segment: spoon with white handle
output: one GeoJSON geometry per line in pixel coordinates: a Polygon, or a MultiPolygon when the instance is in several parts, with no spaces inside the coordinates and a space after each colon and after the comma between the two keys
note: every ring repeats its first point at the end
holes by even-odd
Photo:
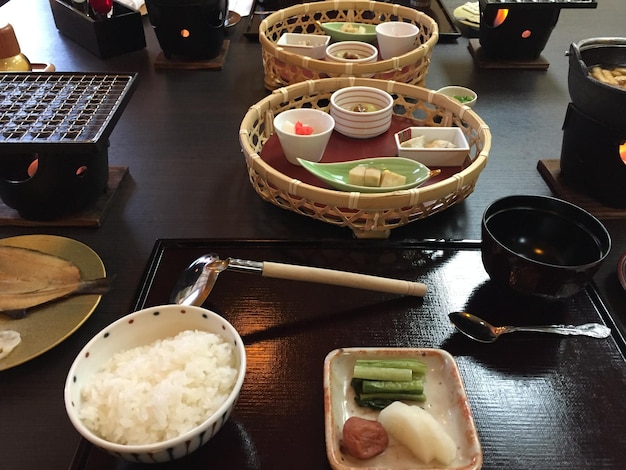
{"type": "Polygon", "coordinates": [[[466,312],[454,312],[449,314],[450,320],[459,332],[470,338],[483,343],[490,343],[496,341],[500,335],[507,333],[518,332],[531,332],[552,333],[564,335],[579,335],[588,336],[596,338],[606,338],[611,334],[611,330],[606,326],[596,323],[589,323],[578,326],[568,325],[524,326],[494,326],[476,316],[466,312]]]}
{"type": "Polygon", "coordinates": [[[370,290],[403,295],[423,297],[426,293],[427,289],[426,285],[422,283],[335,270],[271,262],[262,262],[230,258],[222,260],[214,252],[203,256],[194,261],[181,275],[170,297],[170,302],[182,305],[192,305],[201,306],[210,293],[220,272],[229,269],[240,272],[259,273],[265,277],[304,281],[370,290]]]}

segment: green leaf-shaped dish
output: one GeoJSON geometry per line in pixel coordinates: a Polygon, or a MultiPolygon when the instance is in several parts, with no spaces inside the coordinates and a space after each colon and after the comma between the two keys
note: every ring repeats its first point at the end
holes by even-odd
{"type": "Polygon", "coordinates": [[[375,29],[377,25],[351,22],[327,22],[325,23],[319,23],[320,26],[324,31],[328,35],[335,41],[361,41],[371,43],[375,42],[377,38],[375,29]],[[349,24],[356,28],[363,27],[365,31],[364,33],[350,32],[340,30],[347,24],[349,24]]]}
{"type": "Polygon", "coordinates": [[[404,190],[416,187],[428,180],[430,176],[430,171],[428,167],[416,161],[410,159],[398,157],[379,157],[336,163],[316,163],[300,159],[298,159],[299,163],[309,172],[327,183],[336,189],[344,191],[350,191],[368,193],[374,193],[391,192],[399,190],[404,190]],[[406,177],[406,184],[400,186],[386,187],[380,187],[358,186],[349,184],[349,170],[358,165],[365,165],[383,170],[387,169],[406,177]]]}

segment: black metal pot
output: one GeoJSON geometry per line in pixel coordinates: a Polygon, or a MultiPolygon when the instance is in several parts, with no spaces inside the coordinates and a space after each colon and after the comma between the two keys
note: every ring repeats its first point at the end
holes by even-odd
{"type": "Polygon", "coordinates": [[[578,110],[597,121],[604,123],[613,130],[619,132],[626,132],[626,121],[623,117],[626,106],[626,90],[605,84],[590,77],[590,69],[597,64],[604,67],[626,66],[626,38],[604,37],[606,38],[594,38],[582,40],[577,43],[572,43],[568,52],[569,60],[568,86],[571,100],[578,110]]]}
{"type": "Polygon", "coordinates": [[[219,54],[225,37],[225,24],[228,14],[228,0],[146,0],[146,4],[148,15],[164,55],[168,58],[176,58],[201,60],[216,58],[219,54]]]}

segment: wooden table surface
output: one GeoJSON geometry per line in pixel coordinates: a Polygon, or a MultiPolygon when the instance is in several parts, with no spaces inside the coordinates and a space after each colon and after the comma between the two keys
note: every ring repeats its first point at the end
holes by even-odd
{"type": "MultiPolygon", "coordinates": [[[[0,372],[0,469],[68,468],[80,438],[66,417],[62,392],[67,371],[76,354],[98,330],[131,310],[147,261],[157,238],[293,240],[315,240],[325,244],[352,239],[351,230],[335,227],[280,209],[261,200],[249,184],[238,138],[239,125],[248,107],[265,96],[260,44],[244,37],[245,20],[229,31],[230,46],[222,71],[155,70],[154,62],[161,50],[147,18],[143,18],[147,44],[145,49],[102,60],[60,34],[55,28],[48,0],[13,0],[0,8],[0,18],[13,24],[23,51],[32,62],[53,63],[59,71],[86,72],[138,72],[139,85],[110,137],[109,165],[129,168],[129,174],[120,184],[101,227],[95,228],[0,226],[0,238],[36,233],[71,237],[91,247],[102,259],[108,272],[117,274],[113,290],[103,298],[96,311],[78,331],[55,348],[28,363],[0,372]]],[[[547,71],[478,69],[467,48],[468,37],[436,45],[425,85],[434,89],[451,84],[467,85],[480,96],[474,110],[487,122],[493,135],[489,161],[469,199],[435,216],[392,231],[390,241],[429,240],[479,240],[481,214],[491,201],[510,194],[552,194],[550,189],[537,170],[538,160],[560,158],[563,120],[569,99],[567,84],[568,63],[565,53],[571,43],[590,37],[623,35],[626,6],[622,0],[599,0],[597,10],[565,9],[542,55],[551,63],[547,71]]],[[[602,219],[613,238],[613,250],[595,280],[614,320],[623,330],[626,322],[626,295],[616,277],[616,261],[626,249],[626,220],[602,219]]],[[[443,0],[450,11],[464,1],[443,0]]],[[[590,462],[590,467],[601,466],[601,462],[590,462]]]]}

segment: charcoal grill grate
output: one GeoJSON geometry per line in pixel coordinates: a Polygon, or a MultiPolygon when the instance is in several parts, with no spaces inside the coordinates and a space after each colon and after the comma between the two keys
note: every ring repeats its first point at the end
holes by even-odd
{"type": "Polygon", "coordinates": [[[0,75],[0,150],[3,144],[26,144],[75,143],[80,142],[95,143],[109,135],[126,102],[135,83],[135,75],[121,74],[29,73],[12,73],[0,75]]]}

